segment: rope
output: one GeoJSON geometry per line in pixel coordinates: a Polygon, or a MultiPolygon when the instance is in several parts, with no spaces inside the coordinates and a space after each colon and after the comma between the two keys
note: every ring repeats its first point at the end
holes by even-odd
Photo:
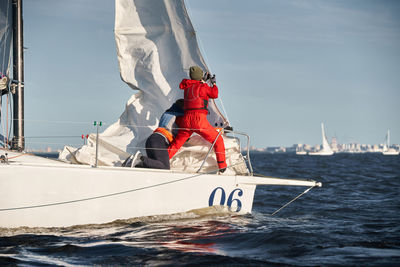
{"type": "Polygon", "coordinates": [[[303,195],[307,193],[314,187],[316,186],[314,185],[307,189],[296,197],[290,201],[288,202],[280,208],[271,214],[272,217],[274,215],[290,204],[299,198],[303,195]]]}
{"type": "MultiPolygon", "coordinates": [[[[43,123],[66,124],[78,124],[93,125],[93,122],[73,121],[61,121],[41,120],[30,120],[24,119],[23,121],[26,123],[43,123]]],[[[124,127],[130,127],[143,128],[147,128],[156,127],[155,125],[151,126],[152,125],[148,125],[128,124],[119,124],[119,126],[124,127]]],[[[175,128],[177,129],[190,130],[192,131],[205,130],[207,129],[199,128],[175,128]]],[[[115,123],[111,123],[103,122],[104,127],[105,126],[110,125],[115,123]]],[[[17,119],[15,119],[10,119],[10,121],[13,121],[17,119]]],[[[210,131],[214,131],[214,129],[210,129],[210,131]]],[[[11,103],[10,101],[10,105],[11,107],[11,103]]]]}
{"type": "Polygon", "coordinates": [[[71,136],[26,136],[23,138],[27,139],[31,138],[34,139],[39,138],[37,139],[46,138],[82,138],[82,136],[81,135],[77,136],[79,135],[75,135],[71,136]]]}
{"type": "Polygon", "coordinates": [[[32,155],[34,154],[24,153],[13,157],[8,157],[8,160],[17,158],[23,156],[28,155],[32,155]]]}
{"type": "MultiPolygon", "coordinates": [[[[202,40],[198,34],[195,35],[198,41],[200,51],[206,66],[208,72],[211,74],[211,70],[210,69],[207,65],[208,65],[207,63],[209,62],[206,51],[204,48],[204,46],[202,40]]],[[[230,125],[230,121],[229,119],[221,98],[218,98],[221,104],[223,113],[225,114],[218,114],[222,116],[222,118],[226,119],[229,125],[230,125]]],[[[185,5],[189,8],[187,8],[187,11],[189,18],[193,16],[190,15],[191,6],[190,8],[189,1],[185,1],[185,5]]],[[[218,106],[214,103],[219,113],[218,106]]],[[[192,27],[195,32],[196,32],[194,29],[193,24],[192,27]]]]}
{"type": "MultiPolygon", "coordinates": [[[[78,124],[93,125],[93,122],[73,121],[61,121],[41,120],[30,120],[24,119],[23,121],[26,123],[41,123],[68,124],[78,124]]],[[[150,128],[154,126],[156,129],[156,126],[154,125],[152,126],[148,125],[128,124],[119,124],[119,126],[123,127],[127,127],[146,128],[150,128]]],[[[203,130],[203,131],[207,129],[197,128],[177,128],[175,129],[193,130],[191,131],[203,130]]],[[[103,122],[104,127],[105,126],[110,125],[115,123],[111,123],[103,122]]],[[[9,121],[13,121],[17,119],[12,119],[9,121]]],[[[210,129],[210,131],[213,131],[215,129],[210,129]]]]}
{"type": "MultiPolygon", "coordinates": [[[[71,124],[88,124],[93,125],[93,121],[89,122],[79,121],[61,121],[43,120],[30,120],[24,119],[23,121],[26,123],[54,123],[71,124]]],[[[112,124],[102,122],[103,125],[110,125],[112,124]]],[[[14,119],[12,120],[17,120],[15,119],[14,119]]]]}
{"type": "MultiPolygon", "coordinates": [[[[171,181],[161,183],[153,185],[147,186],[142,187],[114,193],[92,197],[79,199],[75,200],[65,201],[38,205],[26,206],[0,209],[0,212],[5,211],[19,210],[26,209],[39,208],[53,206],[69,204],[74,203],[87,201],[104,198],[120,195],[139,191],[143,190],[157,187],[169,184],[177,183],[178,182],[193,179],[200,176],[207,174],[215,173],[218,169],[207,172],[196,174],[195,175],[182,178],[171,181]]],[[[228,167],[233,167],[241,163],[237,163],[230,166],[228,167]]]]}

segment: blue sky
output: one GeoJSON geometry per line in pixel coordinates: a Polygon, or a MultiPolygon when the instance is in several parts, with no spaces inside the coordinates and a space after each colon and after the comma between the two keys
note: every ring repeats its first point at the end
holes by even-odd
{"type": "MultiPolygon", "coordinates": [[[[363,0],[334,1],[310,0],[306,1],[234,0],[186,0],[187,6],[199,38],[201,49],[210,69],[216,73],[222,101],[234,129],[247,132],[251,135],[253,145],[260,147],[280,145],[287,146],[297,143],[320,144],[320,123],[325,122],[328,138],[335,135],[340,143],[354,142],[375,144],[383,141],[386,131],[391,129],[391,143],[400,143],[400,2],[363,0]]],[[[28,137],[60,135],[74,136],[95,131],[91,121],[100,120],[110,124],[117,120],[133,91],[120,80],[113,32],[114,16],[114,0],[24,0],[25,54],[25,108],[27,147],[47,146],[41,139],[28,137]]],[[[53,139],[51,146],[62,147],[61,139],[53,139]]],[[[73,142],[80,144],[81,140],[75,138],[73,142]]]]}

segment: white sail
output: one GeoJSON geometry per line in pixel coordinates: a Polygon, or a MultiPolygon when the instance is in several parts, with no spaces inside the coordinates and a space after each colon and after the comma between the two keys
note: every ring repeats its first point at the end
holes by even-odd
{"type": "MultiPolygon", "coordinates": [[[[208,69],[199,50],[196,38],[196,34],[188,15],[183,0],[159,0],[155,1],[141,0],[116,0],[115,35],[121,77],[135,92],[126,105],[125,110],[118,121],[105,130],[100,136],[99,161],[101,165],[120,165],[128,155],[140,150],[144,153],[145,141],[155,128],[162,113],[176,100],[183,97],[183,91],[177,87],[183,78],[188,78],[188,70],[190,66],[197,65],[206,70],[208,69]]],[[[172,169],[181,169],[187,171],[195,171],[200,165],[209,148],[209,144],[197,136],[193,136],[180,152],[176,154],[171,164],[172,169]]],[[[62,153],[59,158],[72,161],[76,159],[79,163],[93,164],[95,147],[95,135],[90,135],[88,145],[78,149],[70,148],[62,153]]],[[[236,172],[242,173],[246,170],[236,139],[230,139],[224,136],[228,164],[234,165],[239,168],[236,172]]],[[[228,123],[218,110],[214,101],[210,101],[208,119],[212,126],[225,127],[228,123]]],[[[211,156],[204,170],[216,164],[215,156],[211,156]]]]}
{"type": "Polygon", "coordinates": [[[322,145],[322,149],[318,151],[314,152],[310,152],[307,154],[312,155],[322,155],[326,156],[333,155],[334,153],[331,148],[327,140],[327,139],[324,128],[324,124],[322,123],[321,124],[322,145]]]}
{"type": "Polygon", "coordinates": [[[322,150],[326,152],[330,152],[332,151],[330,146],[327,140],[327,139],[324,128],[324,124],[322,123],[321,123],[322,139],[322,150]]]}
{"type": "Polygon", "coordinates": [[[384,152],[388,150],[390,146],[390,136],[389,129],[387,133],[388,134],[386,134],[383,146],[383,150],[384,152]]]}
{"type": "Polygon", "coordinates": [[[386,135],[383,147],[382,154],[385,155],[399,155],[400,153],[400,152],[395,149],[390,147],[390,131],[388,130],[386,135]]]}
{"type": "MultiPolygon", "coordinates": [[[[197,65],[206,70],[208,69],[203,59],[197,44],[196,35],[187,13],[183,0],[166,1],[128,0],[116,0],[115,34],[121,77],[131,88],[139,91],[129,103],[119,122],[120,126],[135,125],[128,127],[135,137],[135,145],[142,144],[157,124],[159,116],[176,100],[183,97],[183,92],[178,87],[181,80],[188,77],[188,70],[190,66],[197,65]]],[[[209,118],[210,123],[221,125],[226,123],[212,102],[209,118]]],[[[118,132],[122,129],[114,129],[118,132]]]]}

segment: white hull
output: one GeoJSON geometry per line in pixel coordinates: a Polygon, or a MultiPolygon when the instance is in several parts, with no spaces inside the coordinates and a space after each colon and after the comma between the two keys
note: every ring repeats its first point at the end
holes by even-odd
{"type": "Polygon", "coordinates": [[[383,151],[382,154],[385,155],[399,155],[400,153],[400,152],[393,149],[394,150],[390,149],[386,151],[383,151]]]}
{"type": "Polygon", "coordinates": [[[311,155],[316,156],[314,155],[321,156],[330,156],[334,154],[334,152],[332,151],[318,151],[316,152],[308,152],[308,155],[311,155]]]}
{"type": "Polygon", "coordinates": [[[296,151],[296,155],[307,155],[307,151],[296,151]]]}
{"type": "Polygon", "coordinates": [[[305,181],[282,179],[261,178],[250,176],[233,176],[210,174],[196,174],[180,173],[164,170],[141,169],[116,167],[103,167],[95,168],[85,165],[76,165],[60,163],[50,161],[45,163],[10,162],[10,164],[0,163],[0,227],[60,227],[84,224],[98,224],[105,223],[120,219],[126,219],[145,216],[172,214],[208,207],[212,205],[231,206],[231,210],[243,214],[251,212],[256,185],[263,184],[275,184],[309,186],[319,185],[312,181],[305,181]]]}

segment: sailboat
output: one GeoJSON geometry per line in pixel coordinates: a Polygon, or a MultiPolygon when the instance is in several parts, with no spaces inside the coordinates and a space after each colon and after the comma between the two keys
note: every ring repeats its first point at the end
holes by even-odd
{"type": "MultiPolygon", "coordinates": [[[[243,134],[249,142],[249,136],[240,132],[220,131],[225,143],[228,167],[224,174],[219,173],[211,145],[198,136],[193,136],[171,161],[171,170],[142,169],[121,167],[123,161],[138,150],[143,150],[145,140],[155,128],[161,113],[177,99],[182,97],[177,87],[179,80],[186,76],[188,67],[194,64],[208,70],[198,47],[195,33],[183,1],[115,0],[115,36],[121,77],[135,92],[127,102],[125,110],[117,121],[101,133],[90,134],[87,144],[79,148],[67,146],[57,160],[45,158],[24,152],[25,144],[23,126],[23,97],[22,0],[1,1],[2,20],[9,19],[4,14],[12,14],[13,19],[0,23],[3,28],[0,32],[1,49],[9,47],[3,41],[9,41],[9,34],[13,35],[13,56],[14,74],[4,93],[14,96],[15,120],[12,138],[3,138],[3,147],[0,152],[0,227],[65,227],[74,225],[99,224],[138,217],[197,212],[206,209],[215,209],[241,214],[251,213],[256,185],[276,185],[318,187],[322,184],[316,181],[254,176],[248,151],[243,157],[237,135],[243,134]]],[[[210,102],[209,122],[221,128],[228,127],[229,123],[219,110],[215,102],[210,102]]],[[[8,79],[10,75],[4,72],[8,79]]]]}
{"type": "Polygon", "coordinates": [[[295,151],[296,155],[307,155],[307,151],[304,150],[303,146],[300,146],[296,147],[296,153],[295,151]]]}
{"type": "Polygon", "coordinates": [[[399,155],[400,153],[400,152],[393,148],[390,148],[390,132],[388,129],[385,139],[382,154],[385,155],[399,155]]]}
{"type": "Polygon", "coordinates": [[[328,156],[335,154],[334,153],[331,148],[327,140],[327,138],[325,134],[324,125],[325,124],[321,123],[321,127],[322,141],[322,149],[318,151],[314,152],[310,152],[307,154],[311,155],[315,155],[328,156]]]}

